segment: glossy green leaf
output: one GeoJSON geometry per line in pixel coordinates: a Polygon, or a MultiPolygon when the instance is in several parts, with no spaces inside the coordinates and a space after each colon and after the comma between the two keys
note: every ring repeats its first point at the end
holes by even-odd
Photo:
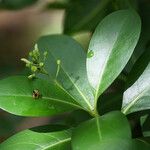
{"type": "Polygon", "coordinates": [[[88,110],[92,110],[93,109],[94,101],[92,90],[87,78],[86,67],[86,54],[82,47],[74,40],[71,38],[67,36],[63,35],[53,35],[49,36],[46,36],[41,38],[38,42],[38,44],[39,50],[48,52],[48,54],[46,62],[46,69],[50,75],[52,79],[52,80],[56,81],[56,84],[61,87],[65,91],[78,103],[83,107],[88,110]],[[58,66],[57,61],[61,62],[58,66]]]}
{"type": "Polygon", "coordinates": [[[17,76],[15,77],[11,77],[4,79],[0,81],[0,108],[4,110],[17,115],[26,116],[47,116],[57,114],[63,112],[81,108],[69,95],[54,83],[52,82],[48,82],[40,79],[30,80],[26,77],[21,76],[17,76]],[[33,98],[33,90],[37,90],[36,89],[38,90],[40,95],[37,99],[33,98]]]}
{"type": "Polygon", "coordinates": [[[72,144],[73,150],[85,150],[83,149],[89,150],[93,150],[91,149],[98,150],[107,150],[105,149],[118,150],[122,149],[125,150],[142,150],[140,149],[135,149],[139,147],[142,148],[146,148],[144,149],[148,150],[147,147],[149,147],[140,142],[132,140],[131,137],[131,133],[129,124],[125,116],[120,112],[116,112],[118,111],[114,112],[111,112],[103,116],[95,118],[91,120],[85,122],[81,124],[73,131],[72,140],[72,144]]]}
{"type": "Polygon", "coordinates": [[[93,30],[102,18],[108,13],[108,9],[106,9],[106,8],[111,0],[75,0],[70,0],[67,8],[66,9],[65,23],[64,28],[64,32],[67,33],[71,33],[83,30],[93,30]]]}
{"type": "Polygon", "coordinates": [[[98,141],[93,141],[95,142],[90,144],[92,145],[89,145],[83,148],[80,148],[79,144],[78,147],[73,148],[73,150],[83,150],[85,148],[87,150],[109,150],[107,149],[116,150],[149,150],[150,148],[149,144],[146,143],[138,140],[124,139],[109,139],[111,140],[104,141],[101,143],[98,141]]]}
{"type": "Polygon", "coordinates": [[[134,11],[130,10],[121,10],[113,13],[109,15],[105,18],[102,21],[98,26],[95,31],[90,42],[89,47],[87,58],[87,71],[89,80],[92,86],[95,90],[95,104],[96,102],[98,97],[104,92],[120,73],[127,63],[136,45],[139,38],[141,25],[141,22],[139,17],[134,11]]]}
{"type": "Polygon", "coordinates": [[[122,108],[122,112],[126,114],[127,114],[138,111],[143,110],[150,109],[150,100],[149,102],[150,98],[150,63],[149,63],[145,70],[135,83],[129,88],[124,92],[122,108]]]}
{"type": "Polygon", "coordinates": [[[64,129],[60,126],[56,125],[52,125],[50,126],[46,126],[46,129],[42,128],[42,130],[34,129],[29,129],[21,132],[11,137],[1,144],[0,145],[0,149],[3,150],[41,150],[68,150],[72,149],[70,147],[71,135],[69,130],[61,130],[64,129]]]}

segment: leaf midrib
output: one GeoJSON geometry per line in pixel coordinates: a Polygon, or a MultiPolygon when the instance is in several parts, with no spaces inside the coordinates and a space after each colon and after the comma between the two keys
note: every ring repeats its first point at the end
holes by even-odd
{"type": "Polygon", "coordinates": [[[57,142],[49,146],[45,147],[42,149],[40,150],[44,150],[57,146],[58,145],[66,142],[66,143],[72,140],[70,139],[72,138],[66,138],[68,139],[60,140],[57,142]]]}
{"type": "Polygon", "coordinates": [[[99,140],[101,141],[102,139],[101,128],[100,127],[99,118],[98,117],[94,118],[96,119],[96,124],[98,132],[97,132],[99,136],[99,140]]]}
{"type": "MultiPolygon", "coordinates": [[[[10,144],[5,147],[5,148],[13,145],[25,144],[30,145],[35,145],[41,148],[40,149],[41,150],[47,150],[45,149],[51,148],[63,143],[71,141],[71,138],[67,138],[63,140],[58,140],[60,141],[56,142],[53,144],[49,146],[47,146],[45,147],[35,143],[23,142],[10,144]]],[[[40,148],[36,149],[38,150],[38,149],[40,148]]]]}
{"type": "MultiPolygon", "coordinates": [[[[91,111],[92,110],[93,110],[92,106],[89,101],[86,97],[82,92],[76,85],[72,80],[68,74],[65,70],[62,65],[62,63],[60,63],[60,66],[68,78],[74,86],[80,95],[86,103],[91,111]]],[[[54,61],[57,61],[56,57],[51,53],[53,52],[50,52],[52,57],[56,60],[54,61]]],[[[60,82],[56,79],[58,82],[58,83],[60,82]]],[[[74,99],[76,99],[75,97],[74,99]]],[[[59,77],[59,74],[58,75],[59,77]]],[[[74,97],[74,96],[73,95],[73,97],[74,97]]]]}
{"type": "Polygon", "coordinates": [[[115,46],[118,41],[120,34],[120,32],[124,26],[125,23],[127,19],[126,17],[123,22],[121,27],[120,28],[119,33],[118,31],[118,35],[115,42],[114,43],[111,49],[112,49],[109,54],[108,54],[106,59],[105,60],[104,64],[102,68],[104,68],[102,70],[102,74],[101,72],[100,77],[98,82],[98,86],[96,87],[95,100],[94,99],[95,103],[95,107],[96,106],[98,97],[99,89],[100,88],[102,79],[106,69],[106,67],[109,61],[108,61],[111,56],[111,52],[112,53],[115,46]]]}
{"type": "MultiPolygon", "coordinates": [[[[66,104],[70,105],[74,107],[76,107],[80,109],[84,109],[82,107],[73,103],[65,101],[65,100],[53,98],[47,97],[45,97],[43,95],[42,99],[47,100],[53,101],[57,101],[57,102],[66,104]]],[[[12,95],[0,95],[0,97],[14,97],[12,96],[17,97],[25,97],[32,98],[32,96],[26,95],[16,95],[10,94],[12,95]]]]}
{"type": "Polygon", "coordinates": [[[130,102],[126,105],[128,106],[125,106],[122,110],[122,111],[125,115],[129,109],[142,97],[144,93],[150,90],[150,87],[149,86],[146,88],[137,95],[134,96],[132,100],[130,100],[130,102]]]}
{"type": "Polygon", "coordinates": [[[64,90],[64,86],[63,88],[57,80],[55,82],[57,85],[59,87],[67,94],[72,98],[74,102],[78,104],[80,106],[81,106],[71,94],[65,89],[64,90]]]}

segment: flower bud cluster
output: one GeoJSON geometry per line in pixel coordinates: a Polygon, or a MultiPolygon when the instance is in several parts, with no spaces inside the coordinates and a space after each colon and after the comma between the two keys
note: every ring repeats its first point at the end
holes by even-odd
{"type": "Polygon", "coordinates": [[[44,52],[42,57],[38,48],[37,44],[36,44],[33,51],[29,52],[29,60],[25,58],[22,58],[21,61],[23,61],[26,65],[26,67],[30,69],[32,73],[27,77],[30,79],[31,79],[35,78],[37,74],[41,73],[42,74],[48,74],[44,67],[45,66],[45,62],[47,55],[47,51],[44,52]]]}

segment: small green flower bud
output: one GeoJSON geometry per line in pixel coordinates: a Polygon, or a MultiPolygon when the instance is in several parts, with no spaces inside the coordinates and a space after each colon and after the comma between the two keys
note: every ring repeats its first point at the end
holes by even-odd
{"type": "Polygon", "coordinates": [[[35,43],[34,50],[38,50],[38,45],[36,44],[35,43]]]}
{"type": "Polygon", "coordinates": [[[30,64],[32,63],[28,60],[24,58],[21,58],[21,61],[25,62],[26,64],[30,64]]]}
{"type": "Polygon", "coordinates": [[[36,60],[33,56],[32,59],[33,64],[38,64],[37,58],[36,60]]]}
{"type": "Polygon", "coordinates": [[[57,61],[57,65],[60,65],[61,61],[61,60],[58,59],[57,61]]]}
{"type": "Polygon", "coordinates": [[[43,67],[44,65],[43,61],[42,63],[41,61],[39,64],[40,67],[43,67]]]}
{"type": "Polygon", "coordinates": [[[33,75],[29,75],[28,78],[31,79],[35,78],[35,74],[31,74],[33,75]]]}
{"type": "Polygon", "coordinates": [[[34,57],[35,61],[39,62],[37,61],[39,61],[40,53],[38,49],[34,50],[33,49],[33,53],[32,60],[34,57]]]}
{"type": "Polygon", "coordinates": [[[32,65],[28,63],[27,65],[26,63],[26,67],[30,68],[31,66],[32,65]]]}
{"type": "Polygon", "coordinates": [[[33,57],[37,56],[38,50],[33,50],[33,57]]]}
{"type": "MultiPolygon", "coordinates": [[[[47,52],[45,52],[43,53],[43,57],[42,57],[38,48],[38,45],[36,44],[33,51],[29,52],[29,54],[31,61],[27,60],[28,59],[22,58],[21,60],[26,63],[26,67],[28,67],[33,74],[29,75],[28,78],[31,79],[36,77],[36,74],[40,73],[48,75],[47,71],[44,69],[44,64],[47,54],[47,52]]],[[[60,63],[58,59],[58,64],[60,63]]]]}
{"type": "Polygon", "coordinates": [[[32,72],[36,72],[37,71],[37,67],[36,66],[32,66],[31,69],[32,72]]]}

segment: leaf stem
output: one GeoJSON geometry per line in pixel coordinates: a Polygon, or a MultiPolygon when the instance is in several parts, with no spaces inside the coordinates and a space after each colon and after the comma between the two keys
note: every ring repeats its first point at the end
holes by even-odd
{"type": "Polygon", "coordinates": [[[99,117],[100,116],[97,110],[97,108],[96,108],[93,110],[87,112],[93,117],[99,117]]]}

